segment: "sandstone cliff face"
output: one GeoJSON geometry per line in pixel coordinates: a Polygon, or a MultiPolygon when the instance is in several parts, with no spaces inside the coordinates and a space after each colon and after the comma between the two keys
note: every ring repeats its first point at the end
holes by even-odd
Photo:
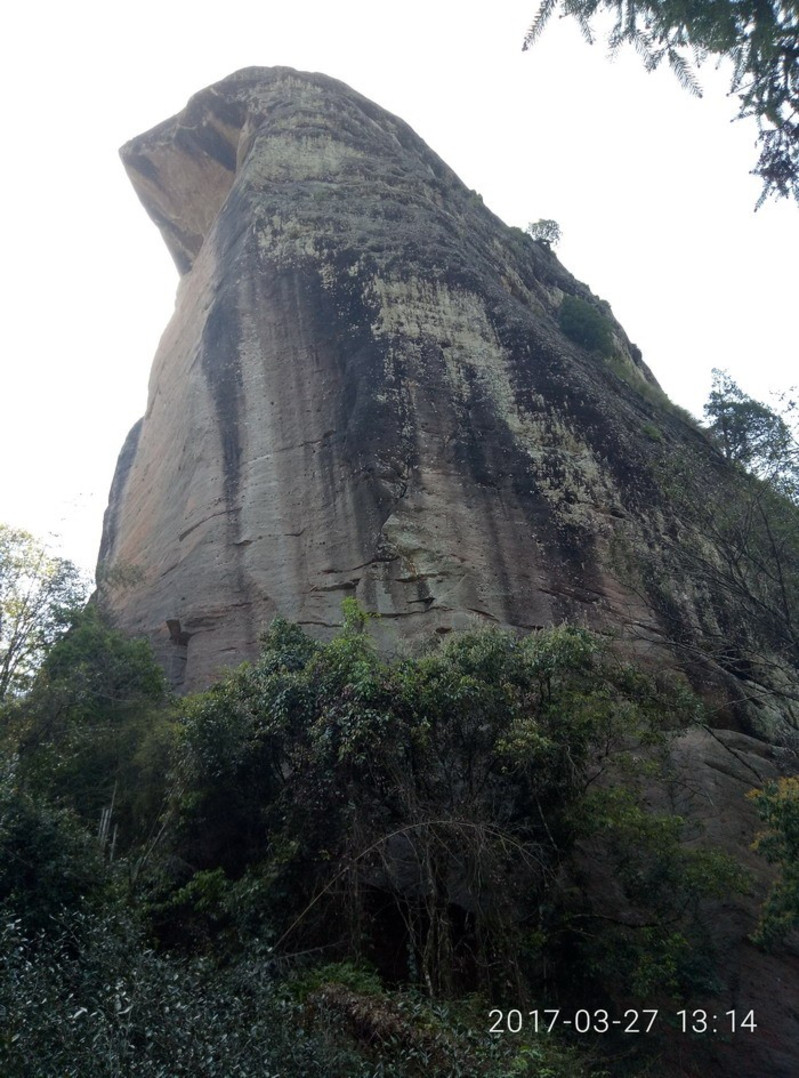
{"type": "MultiPolygon", "coordinates": [[[[382,615],[375,629],[385,650],[411,646],[415,637],[484,621],[525,628],[568,620],[620,632],[663,658],[671,641],[699,688],[717,693],[719,733],[691,732],[674,753],[687,796],[678,809],[706,820],[716,844],[742,855],[754,837],[755,821],[743,798],[746,788],[781,773],[772,747],[748,737],[758,721],[729,707],[730,697],[752,695],[755,673],[728,646],[737,600],[673,557],[688,532],[702,544],[701,516],[687,520],[663,492],[690,483],[693,503],[720,497],[726,466],[704,436],[669,405],[609,309],[563,268],[551,251],[496,219],[407,125],[332,78],[277,68],[243,70],[195,96],[182,113],[123,147],[122,158],[141,200],[161,231],[181,274],[176,309],[153,364],[147,411],[122,449],[106,516],[99,563],[127,586],[100,585],[101,597],[124,630],[149,636],[179,691],[206,687],[223,668],[255,655],[259,633],[278,612],[323,636],[336,631],[345,595],[382,615]],[[615,354],[610,360],[577,345],[560,331],[557,312],[569,294],[601,309],[613,326],[615,354]]],[[[720,1009],[768,1009],[769,985],[795,977],[796,959],[763,959],[745,940],[754,923],[754,904],[720,909],[719,946],[729,987],[720,1009]]],[[[790,1075],[797,1028],[795,992],[787,992],[768,1023],[771,1040],[720,1049],[703,1073],[790,1075]]],[[[758,900],[768,883],[759,862],[758,900]]],[[[718,562],[709,539],[702,557],[718,562]]]]}
{"type": "MultiPolygon", "coordinates": [[[[387,648],[424,630],[446,631],[479,619],[527,628],[571,617],[593,624],[633,617],[656,632],[654,616],[608,572],[607,545],[617,523],[655,503],[647,462],[652,448],[639,429],[654,406],[635,389],[655,382],[615,322],[618,373],[561,334],[556,314],[565,293],[597,301],[544,247],[498,221],[405,124],[331,78],[278,68],[245,70],[194,96],[183,113],[123,147],[122,157],[136,190],[161,231],[182,275],[176,309],[153,364],[147,412],[122,451],[108,509],[100,557],[103,566],[136,566],[140,582],[106,597],[124,628],[151,636],[176,685],[186,690],[206,685],[222,667],[253,655],[259,632],[277,611],[323,634],[340,623],[340,598],[351,594],[382,616],[378,629],[387,648]]],[[[684,422],[667,415],[663,423],[667,444],[699,438],[684,422]]]]}

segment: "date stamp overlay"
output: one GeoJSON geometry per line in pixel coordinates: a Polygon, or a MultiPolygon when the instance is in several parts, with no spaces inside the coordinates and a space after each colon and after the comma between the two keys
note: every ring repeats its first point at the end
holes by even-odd
{"type": "Polygon", "coordinates": [[[495,1036],[521,1034],[551,1033],[560,1030],[581,1034],[602,1034],[612,1032],[639,1036],[652,1033],[664,1026],[684,1034],[703,1035],[750,1035],[756,1032],[757,1024],[754,1010],[743,1011],[731,1010],[715,1012],[702,1009],[668,1011],[656,1008],[628,1009],[616,1015],[604,1009],[582,1009],[570,1010],[555,1008],[525,1011],[515,1008],[506,1010],[495,1008],[488,1013],[488,1033],[495,1036]]]}

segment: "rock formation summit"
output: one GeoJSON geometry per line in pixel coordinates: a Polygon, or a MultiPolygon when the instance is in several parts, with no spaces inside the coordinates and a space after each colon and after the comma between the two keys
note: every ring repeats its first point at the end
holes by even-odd
{"type": "Polygon", "coordinates": [[[653,378],[606,305],[567,272],[546,245],[500,222],[406,124],[334,79],[284,68],[250,68],[196,94],[181,113],[127,144],[120,153],[132,183],[163,236],[181,275],[176,307],[153,364],[146,416],[132,429],[118,462],[105,521],[100,560],[102,570],[124,567],[133,582],[104,596],[124,629],[149,636],[178,689],[203,688],[223,667],[254,656],[259,634],[277,612],[325,636],[341,622],[341,598],[351,595],[381,616],[376,630],[388,650],[424,631],[447,632],[478,620],[526,628],[570,618],[596,627],[632,618],[657,637],[658,614],[619,581],[611,559],[614,536],[655,531],[659,491],[652,478],[654,457],[704,450],[699,433],[666,406],[653,378]],[[612,355],[602,355],[563,333],[558,317],[566,297],[576,297],[600,314],[612,336],[612,355]]]}

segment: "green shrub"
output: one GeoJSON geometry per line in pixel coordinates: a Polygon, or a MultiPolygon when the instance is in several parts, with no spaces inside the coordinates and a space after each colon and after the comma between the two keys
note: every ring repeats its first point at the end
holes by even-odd
{"type": "Polygon", "coordinates": [[[794,776],[767,783],[763,788],[751,791],[748,796],[753,800],[766,827],[756,840],[755,847],[771,863],[779,868],[779,877],[772,887],[763,907],[753,941],[762,946],[770,947],[783,941],[789,933],[799,927],[799,777],[794,776]]]}
{"type": "Polygon", "coordinates": [[[108,625],[96,606],[90,605],[72,616],[70,629],[50,650],[27,697],[17,702],[9,719],[8,742],[19,754],[18,779],[34,796],[57,802],[73,811],[85,826],[96,832],[103,810],[113,807],[109,831],[117,833],[116,853],[123,853],[147,834],[164,807],[166,773],[175,729],[164,676],[146,640],[128,638],[108,625]]]}
{"type": "Polygon", "coordinates": [[[35,932],[50,926],[55,919],[83,908],[88,900],[102,896],[105,884],[105,875],[98,841],[82,828],[71,812],[33,799],[19,784],[16,773],[16,760],[7,758],[0,763],[0,907],[11,916],[19,916],[28,931],[35,932]]]}
{"type": "Polygon", "coordinates": [[[646,811],[630,788],[612,787],[595,791],[576,808],[581,820],[575,822],[583,841],[588,840],[595,863],[604,865],[624,901],[624,917],[606,918],[601,897],[586,889],[568,929],[585,962],[605,991],[628,992],[640,999],[686,998],[692,994],[718,991],[713,949],[700,911],[707,898],[721,898],[747,890],[748,879],[733,858],[711,850],[685,846],[683,818],[646,811]]]}
{"type": "Polygon", "coordinates": [[[101,915],[74,914],[59,931],[32,936],[13,918],[0,919],[0,1070],[5,1078],[117,1078],[121,1075],[144,1078],[257,1078],[279,1074],[283,1078],[365,1078],[375,1072],[350,1044],[337,1045],[327,1035],[306,1030],[302,1012],[266,972],[262,954],[221,970],[204,960],[184,960],[154,952],[133,919],[120,908],[109,909],[101,915]]]}
{"type": "Polygon", "coordinates": [[[576,296],[566,295],[561,304],[558,317],[560,328],[572,341],[589,350],[598,352],[604,356],[611,356],[615,350],[612,327],[608,319],[592,304],[576,296]]]}

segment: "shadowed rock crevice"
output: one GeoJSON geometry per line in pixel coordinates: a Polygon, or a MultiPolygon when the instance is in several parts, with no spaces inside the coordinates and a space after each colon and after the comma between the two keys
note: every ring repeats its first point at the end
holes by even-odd
{"type": "Polygon", "coordinates": [[[210,311],[204,327],[202,341],[202,367],[207,379],[213,402],[217,424],[221,439],[224,495],[228,510],[235,513],[238,491],[242,450],[241,437],[243,379],[240,364],[240,333],[236,311],[222,296],[210,311]]]}
{"type": "Polygon", "coordinates": [[[134,425],[128,434],[118,458],[109,496],[109,503],[104,515],[102,540],[98,558],[98,565],[104,565],[115,545],[118,527],[118,515],[122,503],[125,487],[134,461],[144,419],[140,419],[134,425]]]}

